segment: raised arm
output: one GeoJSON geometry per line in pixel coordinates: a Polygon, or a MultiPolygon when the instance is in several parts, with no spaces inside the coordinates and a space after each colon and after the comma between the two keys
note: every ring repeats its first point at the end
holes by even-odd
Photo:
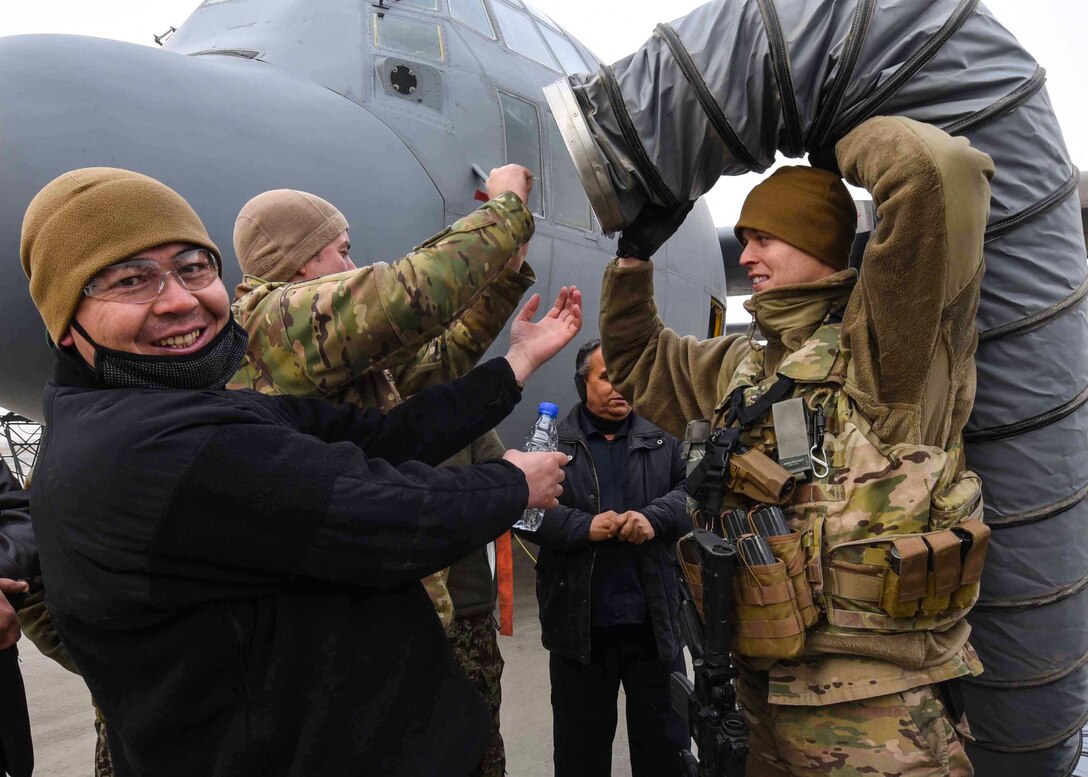
{"type": "Polygon", "coordinates": [[[485,287],[454,322],[440,335],[427,342],[409,362],[393,369],[394,380],[402,395],[410,396],[430,385],[451,380],[465,374],[475,366],[495,340],[516,308],[522,296],[535,280],[535,275],[530,267],[523,262],[524,245],[499,273],[493,281],[485,287]]]}
{"type": "Polygon", "coordinates": [[[837,157],[845,179],[872,192],[879,222],[864,254],[859,283],[850,300],[843,322],[843,345],[854,357],[847,389],[867,417],[874,419],[873,430],[884,440],[945,445],[962,430],[969,412],[974,386],[973,354],[978,340],[974,323],[983,268],[983,244],[994,168],[989,156],[971,148],[966,138],[954,138],[932,126],[900,117],[876,117],[860,125],[836,145],[837,157]]]}
{"type": "Polygon", "coordinates": [[[379,263],[344,273],[248,294],[237,302],[236,311],[251,337],[246,367],[254,387],[262,380],[271,384],[277,393],[326,395],[337,391],[367,370],[391,364],[404,349],[417,349],[428,339],[434,337],[472,301],[483,286],[491,282],[518,248],[533,235],[533,218],[517,194],[506,191],[392,264],[379,263]]]}
{"type": "Polygon", "coordinates": [[[736,335],[700,341],[691,336],[681,337],[674,331],[665,327],[658,314],[654,297],[652,262],[626,259],[622,268],[614,261],[606,268],[603,281],[599,322],[604,360],[608,367],[610,381],[639,414],[673,435],[682,438],[688,421],[712,417],[717,400],[721,397],[735,369],[748,349],[746,339],[736,335]]]}

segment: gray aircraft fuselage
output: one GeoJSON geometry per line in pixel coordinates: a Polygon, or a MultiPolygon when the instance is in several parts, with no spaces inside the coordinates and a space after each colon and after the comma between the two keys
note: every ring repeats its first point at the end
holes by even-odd
{"type": "MultiPolygon", "coordinates": [[[[40,419],[40,392],[53,366],[43,326],[31,302],[18,261],[22,214],[33,195],[56,175],[81,166],[113,166],[135,170],[166,182],[194,205],[224,255],[228,289],[241,279],[232,248],[233,221],[244,202],[271,188],[295,188],[317,193],[341,208],[351,224],[352,256],[358,264],[394,260],[476,207],[475,192],[482,185],[471,166],[486,170],[509,161],[525,164],[537,175],[531,204],[538,221],[528,258],[539,279],[533,289],[549,301],[562,285],[576,284],[584,291],[586,323],[578,340],[535,375],[517,412],[500,428],[508,444],[518,446],[539,401],[554,401],[567,408],[576,400],[571,377],[576,344],[595,335],[601,275],[616,243],[601,233],[540,91],[564,72],[598,66],[591,54],[546,17],[512,0],[403,0],[385,8],[356,0],[207,0],[167,42],[164,50],[96,38],[43,35],[0,38],[0,241],[10,273],[0,307],[0,406],[40,419]]],[[[656,300],[667,323],[682,332],[706,336],[713,299],[725,300],[725,277],[718,241],[708,210],[701,203],[656,258],[656,300]]],[[[505,332],[490,350],[495,356],[506,351],[505,332]]]]}

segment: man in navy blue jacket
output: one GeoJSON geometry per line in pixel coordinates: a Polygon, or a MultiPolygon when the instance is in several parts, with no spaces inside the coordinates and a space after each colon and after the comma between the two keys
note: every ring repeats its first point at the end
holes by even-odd
{"type": "Polygon", "coordinates": [[[679,441],[632,412],[631,407],[610,385],[598,340],[589,341],[578,351],[575,381],[582,401],[559,426],[559,449],[570,457],[560,506],[546,511],[538,531],[525,535],[541,545],[536,581],[544,646],[550,651],[555,777],[606,777],[611,774],[611,753],[617,718],[618,686],[624,686],[633,777],[669,777],[680,774],[679,751],[688,745],[687,732],[670,707],[669,674],[685,670],[678,624],[679,591],[674,542],[690,529],[683,490],[684,470],[679,441]]]}

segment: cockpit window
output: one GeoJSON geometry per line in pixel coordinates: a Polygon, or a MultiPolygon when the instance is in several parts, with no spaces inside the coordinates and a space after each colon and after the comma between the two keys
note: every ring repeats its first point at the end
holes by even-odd
{"type": "Polygon", "coordinates": [[[587,231],[591,229],[589,200],[580,182],[575,166],[556,123],[550,112],[547,117],[550,163],[551,168],[549,181],[551,196],[551,209],[554,220],[566,225],[587,231]]]}
{"type": "Polygon", "coordinates": [[[378,46],[434,60],[445,60],[445,54],[440,25],[435,23],[423,22],[392,16],[388,14],[380,15],[375,14],[374,19],[374,43],[378,46]]]}
{"type": "Polygon", "coordinates": [[[434,11],[438,10],[438,4],[437,0],[398,0],[398,5],[434,11]]]}
{"type": "Polygon", "coordinates": [[[500,2],[492,2],[492,7],[508,47],[552,69],[559,69],[528,15],[500,2]]]}
{"type": "Polygon", "coordinates": [[[571,74],[588,72],[590,69],[580,55],[572,42],[559,32],[546,25],[541,24],[540,28],[545,38],[567,74],[571,74]]]}
{"type": "Polygon", "coordinates": [[[489,17],[483,4],[483,0],[449,0],[450,15],[454,19],[490,38],[495,40],[495,34],[489,17]]]}
{"type": "Polygon", "coordinates": [[[523,165],[531,171],[535,178],[528,205],[533,213],[543,217],[543,182],[541,174],[541,146],[539,120],[536,108],[533,104],[503,92],[499,92],[506,146],[506,162],[523,165]]]}

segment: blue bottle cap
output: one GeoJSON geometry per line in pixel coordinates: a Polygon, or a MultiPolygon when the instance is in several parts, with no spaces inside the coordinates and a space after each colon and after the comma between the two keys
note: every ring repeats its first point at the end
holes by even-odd
{"type": "Polygon", "coordinates": [[[556,404],[545,402],[539,404],[539,414],[547,415],[553,418],[557,417],[559,412],[559,408],[556,404]]]}

